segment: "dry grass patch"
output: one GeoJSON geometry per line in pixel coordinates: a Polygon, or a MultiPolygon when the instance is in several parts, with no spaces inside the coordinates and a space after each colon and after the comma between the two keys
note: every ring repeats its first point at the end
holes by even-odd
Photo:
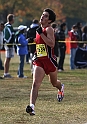
{"type": "MultiPolygon", "coordinates": [[[[29,95],[32,83],[32,78],[30,72],[30,68],[29,64],[25,64],[25,69],[24,67],[25,73],[26,76],[27,74],[28,78],[26,79],[18,79],[16,76],[18,64],[18,58],[15,54],[15,58],[11,61],[10,71],[12,75],[15,78],[9,79],[0,79],[0,124],[83,124],[87,123],[87,69],[73,70],[72,72],[69,68],[69,55],[66,56],[65,65],[65,71],[61,73],[58,73],[58,77],[65,86],[65,96],[62,102],[59,103],[56,98],[57,91],[56,88],[52,87],[52,86],[48,80],[48,78],[46,75],[41,86],[39,90],[39,95],[35,107],[36,115],[32,117],[25,112],[26,105],[29,103],[29,95]]],[[[2,76],[3,75],[3,71],[0,71],[0,75],[2,76]]],[[[4,59],[4,54],[3,56],[3,61],[4,59]]]]}

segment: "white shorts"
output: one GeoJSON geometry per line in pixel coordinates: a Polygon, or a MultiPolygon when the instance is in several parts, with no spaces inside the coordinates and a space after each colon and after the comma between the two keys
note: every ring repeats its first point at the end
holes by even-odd
{"type": "Polygon", "coordinates": [[[10,58],[14,57],[14,47],[10,47],[9,49],[9,47],[5,49],[5,54],[6,58],[10,58]]]}

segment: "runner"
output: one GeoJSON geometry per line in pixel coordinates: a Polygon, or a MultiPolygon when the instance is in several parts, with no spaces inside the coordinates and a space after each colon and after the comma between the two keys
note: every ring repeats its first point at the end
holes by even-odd
{"type": "Polygon", "coordinates": [[[54,54],[54,47],[55,43],[54,32],[53,28],[51,27],[51,23],[55,21],[56,17],[55,13],[50,9],[48,8],[44,10],[41,16],[40,20],[41,28],[40,26],[37,30],[36,38],[35,42],[36,40],[36,46],[37,56],[34,61],[35,62],[33,62],[35,66],[34,71],[33,78],[33,82],[30,95],[30,105],[27,106],[26,111],[28,113],[31,115],[35,115],[34,107],[35,105],[38,94],[38,91],[43,79],[45,76],[45,74],[49,75],[49,79],[52,85],[58,89],[58,93],[57,95],[58,101],[61,101],[63,98],[64,94],[62,89],[65,87],[59,82],[61,81],[57,80],[57,63],[56,58],[54,54]]]}

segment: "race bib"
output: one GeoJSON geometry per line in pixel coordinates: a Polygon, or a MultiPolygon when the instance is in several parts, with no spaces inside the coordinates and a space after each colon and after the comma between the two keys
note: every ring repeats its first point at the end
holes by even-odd
{"type": "Polygon", "coordinates": [[[46,49],[44,44],[36,44],[37,56],[38,57],[42,57],[47,56],[47,54],[46,49]]]}

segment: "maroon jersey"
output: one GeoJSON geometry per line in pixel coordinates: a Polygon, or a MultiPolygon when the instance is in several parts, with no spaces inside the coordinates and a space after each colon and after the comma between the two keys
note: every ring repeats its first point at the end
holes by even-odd
{"type": "MultiPolygon", "coordinates": [[[[55,55],[54,54],[54,48],[52,48],[46,44],[39,34],[37,32],[36,37],[36,49],[37,57],[34,61],[33,64],[36,64],[34,65],[39,66],[43,68],[46,74],[50,74],[48,73],[53,72],[56,70],[57,64],[57,60],[55,55]]],[[[43,34],[46,36],[47,36],[46,29],[45,27],[43,30],[43,34]]]]}
{"type": "MultiPolygon", "coordinates": [[[[56,56],[54,55],[54,48],[52,48],[45,43],[44,41],[38,33],[36,34],[36,45],[42,44],[42,48],[39,49],[39,48],[37,49],[37,47],[36,47],[36,52],[38,53],[38,52],[40,52],[40,50],[42,51],[43,55],[40,58],[42,59],[43,58],[44,59],[44,58],[50,58],[50,57],[53,57],[56,56]],[[44,55],[44,52],[45,52],[45,55],[44,55]],[[39,51],[38,51],[39,50],[39,51]]],[[[43,29],[43,34],[46,36],[47,36],[47,33],[46,33],[46,28],[43,29]]]]}

